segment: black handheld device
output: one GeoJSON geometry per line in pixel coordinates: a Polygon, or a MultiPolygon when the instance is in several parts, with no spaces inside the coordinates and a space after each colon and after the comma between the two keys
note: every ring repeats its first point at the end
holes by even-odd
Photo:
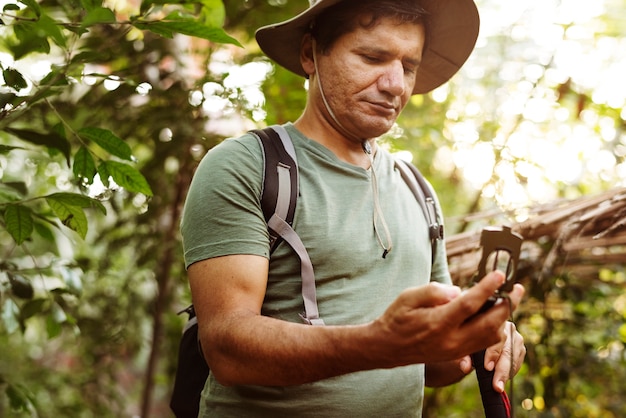
{"type": "MultiPolygon", "coordinates": [[[[523,240],[522,236],[511,231],[510,227],[489,227],[482,230],[480,242],[482,253],[477,273],[474,277],[474,283],[478,282],[488,273],[495,270],[499,270],[505,273],[505,282],[485,303],[477,313],[484,312],[489,309],[500,299],[507,299],[509,292],[513,289],[523,240]]],[[[484,368],[485,349],[471,355],[472,361],[475,368],[486,418],[512,418],[511,404],[506,392],[500,393],[493,389],[492,383],[494,376],[494,371],[489,371],[484,368]]]]}
{"type": "Polygon", "coordinates": [[[501,227],[488,227],[484,228],[481,234],[480,244],[482,248],[482,253],[477,272],[473,280],[475,284],[482,279],[487,273],[497,270],[502,271],[505,275],[505,281],[502,285],[485,303],[478,312],[484,312],[494,305],[498,299],[505,298],[512,289],[514,284],[523,240],[522,236],[512,231],[510,227],[503,226],[501,227]]]}

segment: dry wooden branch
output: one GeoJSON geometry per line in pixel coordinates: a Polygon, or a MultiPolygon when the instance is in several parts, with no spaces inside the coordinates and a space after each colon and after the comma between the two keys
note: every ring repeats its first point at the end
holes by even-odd
{"type": "MultiPolygon", "coordinates": [[[[604,266],[626,266],[626,188],[616,188],[595,196],[587,196],[575,200],[554,202],[528,209],[529,215],[525,221],[510,226],[524,237],[522,260],[533,268],[525,273],[538,279],[554,273],[572,272],[588,277],[597,276],[598,270],[604,266]]],[[[447,237],[447,250],[451,273],[455,283],[465,285],[475,272],[479,261],[480,253],[479,249],[480,231],[471,231],[447,237]]],[[[471,219],[481,219],[482,214],[473,214],[471,219]]]]}

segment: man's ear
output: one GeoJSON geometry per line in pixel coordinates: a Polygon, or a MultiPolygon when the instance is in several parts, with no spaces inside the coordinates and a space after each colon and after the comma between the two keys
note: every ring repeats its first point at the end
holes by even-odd
{"type": "Polygon", "coordinates": [[[308,33],[303,36],[301,43],[300,52],[300,60],[303,70],[307,74],[308,78],[315,73],[315,62],[314,64],[315,55],[313,52],[313,48],[315,47],[315,43],[310,33],[308,33]]]}

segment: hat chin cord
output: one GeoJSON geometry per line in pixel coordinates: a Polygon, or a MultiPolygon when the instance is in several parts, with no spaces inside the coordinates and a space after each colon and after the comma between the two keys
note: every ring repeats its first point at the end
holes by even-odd
{"type": "Polygon", "coordinates": [[[313,60],[315,71],[315,75],[322,100],[327,111],[330,116],[338,129],[340,130],[342,134],[349,138],[358,140],[362,142],[365,151],[369,144],[365,145],[367,143],[367,139],[361,139],[358,135],[354,134],[344,127],[342,123],[338,119],[332,110],[325,96],[324,90],[322,86],[320,74],[318,67],[318,63],[316,51],[316,42],[314,38],[312,40],[312,50],[313,60]]]}
{"type": "Polygon", "coordinates": [[[326,99],[324,91],[322,86],[320,74],[317,63],[316,46],[315,39],[312,39],[312,46],[315,75],[322,100],[327,111],[341,133],[347,137],[361,141],[362,147],[364,151],[368,156],[370,160],[371,176],[371,180],[374,206],[373,223],[374,230],[378,244],[383,248],[382,258],[385,258],[391,252],[393,245],[391,235],[380,206],[379,192],[377,180],[374,168],[374,162],[371,147],[367,139],[362,139],[345,128],[335,115],[326,99]],[[385,242],[381,237],[378,226],[379,220],[385,236],[385,242]]]}

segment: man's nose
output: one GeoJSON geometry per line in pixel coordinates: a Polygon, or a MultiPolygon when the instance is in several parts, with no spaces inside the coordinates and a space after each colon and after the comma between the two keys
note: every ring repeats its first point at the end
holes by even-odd
{"type": "Polygon", "coordinates": [[[404,65],[398,61],[392,61],[385,68],[384,72],[378,79],[379,89],[388,93],[394,96],[400,96],[404,94],[405,88],[404,65]]]}

